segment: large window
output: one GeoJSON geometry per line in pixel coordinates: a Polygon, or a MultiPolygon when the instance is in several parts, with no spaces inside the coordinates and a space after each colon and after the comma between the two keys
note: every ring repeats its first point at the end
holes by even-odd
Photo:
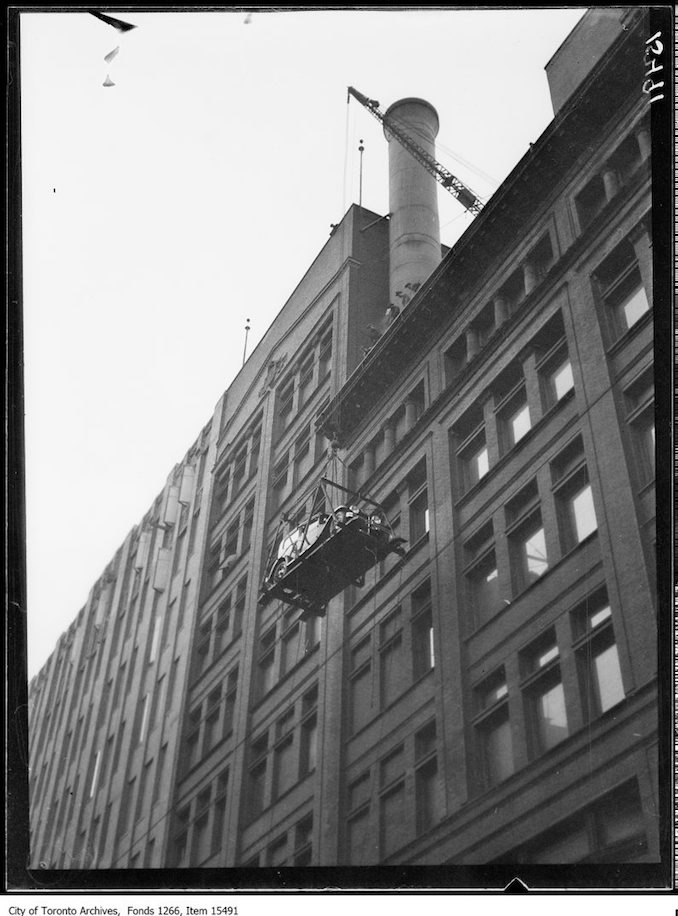
{"type": "Polygon", "coordinates": [[[437,747],[436,724],[434,720],[418,731],[415,735],[414,747],[415,767],[415,786],[416,830],[417,834],[424,833],[438,822],[444,814],[445,808],[444,788],[439,772],[437,758],[437,747]]]}
{"type": "Polygon", "coordinates": [[[654,379],[652,367],[644,371],[625,387],[624,392],[627,409],[627,419],[631,433],[638,482],[643,487],[655,478],[655,424],[654,379]]]}
{"type": "Polygon", "coordinates": [[[426,462],[423,458],[407,478],[410,528],[410,544],[413,545],[428,533],[430,526],[429,509],[427,487],[426,462]]]}
{"type": "Polygon", "coordinates": [[[465,553],[469,560],[465,573],[466,599],[468,611],[468,624],[471,629],[480,626],[501,608],[499,589],[499,577],[494,544],[494,533],[493,524],[491,520],[478,530],[465,544],[465,553]]]}
{"type": "Polygon", "coordinates": [[[532,756],[544,753],[566,738],[569,732],[564,690],[560,670],[560,653],[553,633],[548,633],[522,655],[521,662],[525,677],[522,686],[528,720],[530,747],[532,756]]]}
{"type": "Polygon", "coordinates": [[[389,705],[403,691],[405,684],[403,665],[403,639],[400,607],[380,625],[380,645],[379,649],[380,661],[380,676],[381,698],[382,707],[389,705]]]}
{"type": "Polygon", "coordinates": [[[403,748],[399,748],[382,761],[380,767],[380,797],[379,801],[380,815],[380,856],[383,861],[403,843],[402,820],[405,801],[404,762],[403,748]]]}
{"type": "Polygon", "coordinates": [[[495,861],[542,864],[593,863],[625,863],[641,861],[647,850],[647,838],[644,817],[637,782],[633,779],[601,797],[592,804],[553,826],[521,848],[504,854],[495,861]]]}
{"type": "Polygon", "coordinates": [[[372,681],[371,638],[367,637],[351,650],[350,659],[351,668],[349,678],[351,731],[356,732],[371,718],[373,698],[372,687],[372,681]]]}
{"type": "Polygon", "coordinates": [[[508,707],[508,692],[503,667],[484,681],[475,689],[476,705],[479,711],[475,723],[479,755],[481,783],[486,787],[496,785],[512,775],[514,767],[512,732],[508,707]]]}
{"type": "Polygon", "coordinates": [[[595,278],[613,339],[633,328],[650,309],[650,305],[638,265],[634,249],[629,240],[624,240],[596,271],[595,278]]]}
{"type": "Polygon", "coordinates": [[[411,631],[412,671],[413,679],[417,680],[435,667],[435,650],[430,583],[427,579],[426,582],[412,593],[411,600],[411,610],[412,618],[411,631]]]}
{"type": "Polygon", "coordinates": [[[511,532],[510,538],[514,592],[519,593],[541,577],[548,569],[545,534],[541,521],[541,513],[537,510],[518,527],[511,532]]]}
{"type": "Polygon", "coordinates": [[[584,709],[586,718],[590,720],[602,714],[622,701],[625,697],[619,658],[612,621],[612,611],[604,590],[591,597],[573,613],[573,626],[578,638],[575,644],[578,668],[584,709]]]}
{"type": "Polygon", "coordinates": [[[566,552],[584,540],[597,530],[597,524],[592,491],[589,481],[581,437],[578,436],[567,445],[551,463],[551,472],[557,503],[562,551],[566,552]]]}

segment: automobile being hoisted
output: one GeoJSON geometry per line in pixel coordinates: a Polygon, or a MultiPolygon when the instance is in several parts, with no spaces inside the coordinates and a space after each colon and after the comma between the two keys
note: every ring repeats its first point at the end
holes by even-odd
{"type": "Polygon", "coordinates": [[[283,530],[289,524],[283,516],[268,559],[259,601],[262,605],[275,598],[300,609],[302,619],[312,615],[323,615],[328,601],[351,584],[363,585],[366,572],[392,552],[404,556],[404,538],[396,537],[381,505],[364,494],[350,490],[322,476],[315,492],[310,512],[304,522],[287,533],[283,530]],[[340,490],[352,497],[351,503],[334,507],[327,488],[340,490]]]}

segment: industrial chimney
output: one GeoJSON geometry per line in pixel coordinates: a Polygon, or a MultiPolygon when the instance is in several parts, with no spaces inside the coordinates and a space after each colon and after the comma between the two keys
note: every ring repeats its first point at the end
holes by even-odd
{"type": "MultiPolygon", "coordinates": [[[[384,132],[389,144],[390,271],[390,302],[401,308],[441,261],[441,252],[436,180],[384,126],[384,132]]],[[[435,138],[438,132],[439,124],[437,112],[431,104],[419,98],[406,98],[392,104],[385,114],[385,120],[392,119],[435,159],[435,138]]]]}

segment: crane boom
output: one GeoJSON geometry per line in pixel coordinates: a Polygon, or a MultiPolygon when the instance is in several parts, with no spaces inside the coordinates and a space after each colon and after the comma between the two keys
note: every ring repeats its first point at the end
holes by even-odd
{"type": "Polygon", "coordinates": [[[379,102],[368,98],[353,87],[348,86],[348,93],[358,100],[374,117],[382,123],[423,167],[471,213],[476,216],[483,209],[483,204],[477,196],[458,179],[436,160],[392,119],[388,118],[379,108],[379,102]]]}

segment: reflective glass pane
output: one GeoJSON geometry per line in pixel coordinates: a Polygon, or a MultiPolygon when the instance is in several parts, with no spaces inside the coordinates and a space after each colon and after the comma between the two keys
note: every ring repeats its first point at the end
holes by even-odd
{"type": "Polygon", "coordinates": [[[613,644],[599,654],[594,657],[593,662],[600,707],[602,713],[624,699],[624,693],[618,656],[617,647],[613,644]]]}
{"type": "Polygon", "coordinates": [[[554,372],[552,378],[556,399],[559,400],[574,387],[572,368],[569,359],[554,372]]]}
{"type": "Polygon", "coordinates": [[[528,405],[524,405],[521,409],[512,416],[510,421],[512,440],[515,445],[530,429],[530,415],[528,405]]]}
{"type": "Polygon", "coordinates": [[[580,542],[597,529],[597,522],[594,509],[592,493],[590,485],[588,485],[572,498],[572,505],[577,541],[580,542]]]}
{"type": "Polygon", "coordinates": [[[537,704],[537,722],[540,746],[542,750],[547,750],[568,736],[568,729],[563,687],[560,682],[538,697],[537,704]]]}
{"type": "Polygon", "coordinates": [[[649,309],[648,301],[645,292],[644,287],[640,286],[622,303],[622,307],[627,328],[631,328],[649,309]]]}
{"type": "Polygon", "coordinates": [[[544,529],[540,528],[528,537],[525,541],[523,546],[528,580],[533,580],[538,578],[546,572],[548,565],[546,550],[544,529]]]}

